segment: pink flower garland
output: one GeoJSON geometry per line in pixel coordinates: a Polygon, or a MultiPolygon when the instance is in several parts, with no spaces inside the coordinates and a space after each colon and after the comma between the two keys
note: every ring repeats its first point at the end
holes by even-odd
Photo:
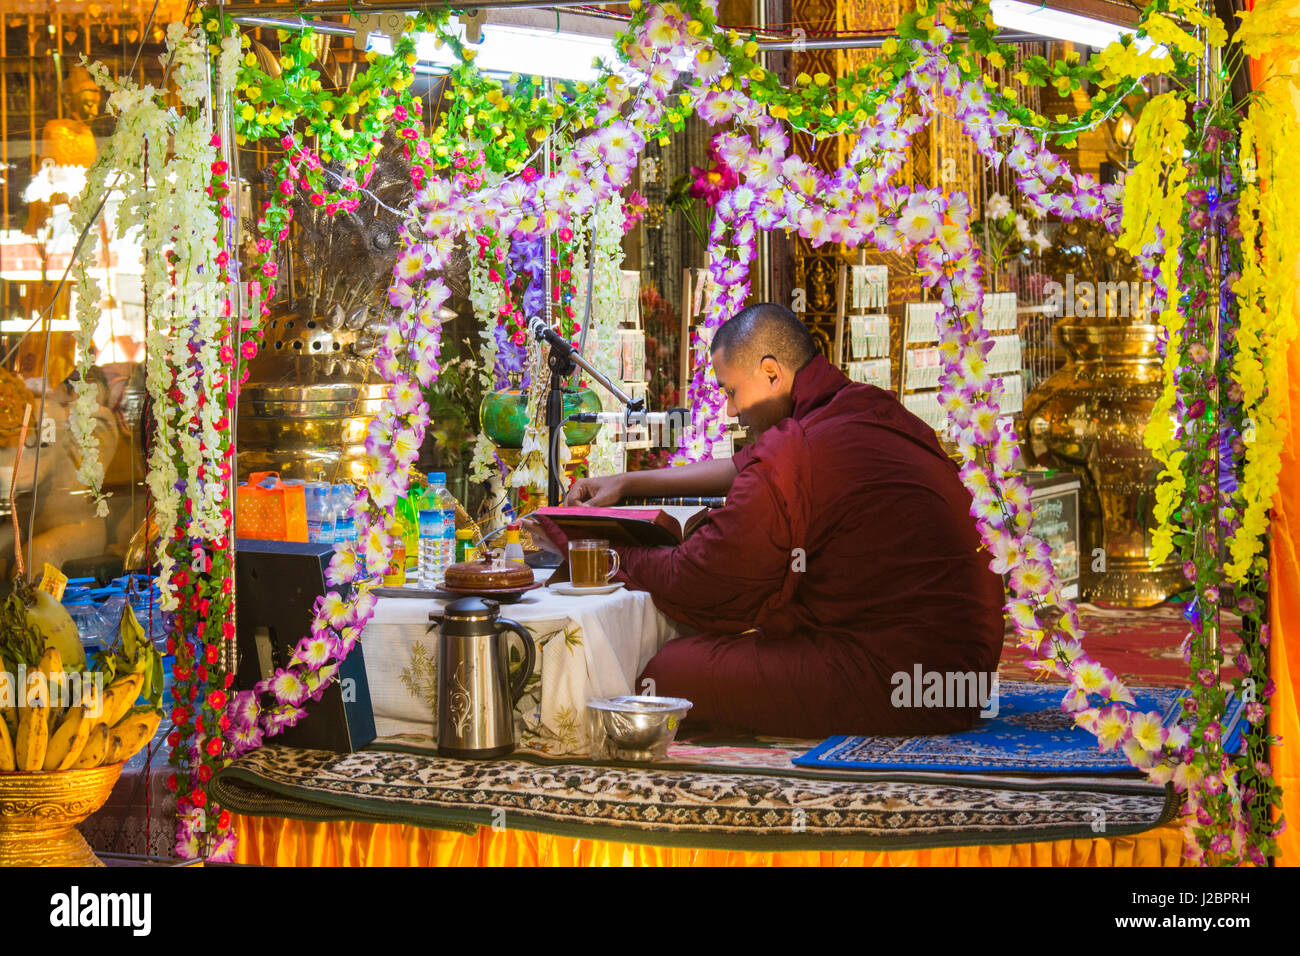
{"type": "MultiPolygon", "coordinates": [[[[941,395],[965,462],[961,477],[974,496],[973,512],[995,570],[1011,574],[1013,596],[1006,607],[1023,645],[1037,657],[1030,666],[1070,679],[1062,707],[1097,736],[1103,750],[1118,747],[1153,779],[1188,786],[1177,772],[1187,735],[1184,727],[1162,728],[1159,713],[1131,714],[1132,695],[1118,678],[1083,652],[1077,610],[1063,597],[1044,542],[1030,534],[1029,490],[1014,472],[1019,452],[1015,431],[1000,424],[999,396],[985,365],[992,340],[983,326],[981,269],[970,233],[968,199],[936,190],[912,190],[892,184],[913,134],[935,113],[935,90],[959,98],[957,118],[988,163],[1007,163],[1033,210],[1065,219],[1090,218],[1116,228],[1119,192],[1069,168],[992,106],[986,90],[966,85],[939,50],[947,31],[937,26],[914,69],[881,99],[861,131],[848,164],[828,176],[789,152],[788,136],[741,89],[703,92],[696,105],[708,122],[744,121],[759,128],[760,145],[734,133],[719,137],[719,156],[740,182],[718,202],[711,232],[708,266],[715,283],[702,328],[692,341],[698,361],[690,392],[694,424],[681,452],[693,458],[710,456],[721,438],[722,401],[707,355],[713,331],[745,301],[758,229],[792,228],[815,244],[871,241],[883,250],[914,252],[926,287],[937,290],[942,307],[938,323],[944,357],[941,395]],[[903,100],[909,91],[917,96],[919,112],[903,117],[903,100]],[[1004,136],[1012,141],[1004,153],[997,146],[1004,136]]],[[[387,523],[427,426],[427,408],[410,378],[427,387],[437,375],[440,328],[437,315],[449,292],[432,274],[446,267],[456,235],[470,230],[527,239],[557,232],[626,185],[648,129],[659,121],[679,64],[709,48],[688,32],[684,19],[656,9],[640,27],[628,50],[630,65],[648,74],[657,67],[658,83],[646,84],[627,116],[622,112],[632,95],[625,85],[611,83],[596,114],[596,128],[581,138],[555,172],[530,184],[513,178],[469,192],[443,179],[422,183],[388,301],[400,311],[377,356],[377,369],[390,386],[388,400],[366,439],[373,473],[354,505],[360,541],[337,548],[327,576],[332,586],[356,588],[356,602],[333,590],[318,602],[310,636],[300,642],[290,666],[257,688],[273,695],[278,705],[260,711],[255,694],[240,695],[232,707],[231,738],[238,754],[301,718],[303,702],[318,697],[374,611],[373,586],[388,564],[392,542],[387,523]]]]}
{"type": "MultiPolygon", "coordinates": [[[[393,540],[390,529],[395,502],[407,489],[407,470],[414,461],[428,424],[428,409],[418,386],[427,387],[437,378],[441,325],[438,315],[450,292],[433,274],[446,268],[458,232],[489,231],[525,239],[556,232],[624,188],[645,142],[641,132],[660,121],[668,86],[644,90],[626,118],[620,110],[632,97],[625,84],[610,84],[597,114],[598,127],[582,137],[553,173],[530,184],[514,178],[466,194],[452,181],[430,178],[418,187],[416,209],[405,228],[406,247],[397,264],[388,300],[399,312],[376,353],[376,369],[389,386],[389,393],[366,438],[369,477],[352,507],[359,540],[337,546],[326,576],[334,588],[317,602],[310,633],[299,642],[288,667],[231,700],[229,737],[235,756],[260,745],[263,740],[302,720],[305,702],[319,698],[342,658],[349,654],[374,610],[373,588],[389,564],[393,540]],[[263,707],[260,695],[269,694],[276,703],[263,707]],[[350,603],[344,596],[350,587],[356,596],[350,603]]],[[[631,65],[648,73],[656,66],[676,77],[674,62],[703,48],[702,41],[688,35],[683,17],[669,18],[681,44],[661,50],[648,41],[649,24],[630,53],[631,65]]]]}
{"type": "MultiPolygon", "coordinates": [[[[1125,706],[1135,701],[1121,679],[1083,652],[1077,610],[1063,595],[1045,543],[1028,532],[1031,518],[1028,487],[1014,472],[1020,441],[1008,425],[999,426],[999,399],[984,363],[993,341],[983,327],[981,272],[970,234],[968,203],[963,195],[888,186],[889,178],[901,167],[907,140],[934,113],[933,88],[962,96],[957,117],[982,154],[995,166],[1005,159],[1031,206],[1065,219],[1094,218],[1113,231],[1118,227],[1120,186],[1103,186],[1090,176],[1071,173],[1057,157],[1035,144],[1026,131],[1013,128],[1004,113],[990,114],[988,93],[977,87],[961,87],[958,73],[933,48],[896,91],[914,90],[922,112],[890,128],[898,116],[898,96],[885,103],[862,131],[848,166],[829,176],[784,153],[789,143],[771,120],[757,122],[763,146],[755,150],[739,136],[721,149],[731,166],[746,178],[731,197],[748,206],[736,212],[726,196],[719,205],[710,255],[711,273],[718,284],[696,346],[702,359],[692,384],[693,409],[706,415],[716,407],[706,345],[713,331],[747,295],[747,273],[725,254],[725,222],[742,231],[765,211],[764,228],[790,226],[817,245],[824,241],[857,243],[861,224],[870,224],[869,236],[882,250],[915,252],[925,286],[938,289],[942,307],[938,323],[945,359],[940,392],[964,460],[961,477],[973,495],[973,513],[996,572],[1010,573],[1013,596],[1007,608],[1021,641],[1037,658],[1028,666],[1067,678],[1071,685],[1061,706],[1096,736],[1103,751],[1118,747],[1157,784],[1172,779],[1179,790],[1192,789],[1185,818],[1196,822],[1195,778],[1184,774],[1189,736],[1186,726],[1163,728],[1159,712],[1134,713],[1125,706]],[[852,172],[871,149],[892,149],[896,161],[884,163],[872,180],[855,182],[852,172]],[[761,209],[760,195],[772,189],[785,203],[783,214],[761,209]],[[1013,141],[1005,154],[998,152],[995,131],[1005,132],[1013,141]],[[1061,194],[1048,188],[1060,184],[1070,191],[1061,194]],[[821,197],[839,197],[835,206],[821,197]]],[[[729,118],[745,108],[745,95],[739,91],[711,95],[706,116],[729,118]]],[[[737,259],[755,254],[747,232],[734,238],[737,259]]]]}

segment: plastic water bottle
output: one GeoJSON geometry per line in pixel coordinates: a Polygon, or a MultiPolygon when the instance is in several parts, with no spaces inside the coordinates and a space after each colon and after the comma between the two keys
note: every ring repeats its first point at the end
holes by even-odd
{"type": "Polygon", "coordinates": [[[98,607],[98,611],[105,624],[106,629],[110,632],[116,632],[120,625],[122,616],[128,601],[125,589],[117,587],[104,588],[104,598],[98,607]]]}
{"type": "Polygon", "coordinates": [[[82,642],[89,650],[98,651],[110,642],[112,636],[103,618],[96,608],[91,597],[87,595],[65,603],[64,606],[75,624],[82,642]]]}
{"type": "Polygon", "coordinates": [[[421,586],[434,587],[442,582],[447,567],[455,561],[455,501],[445,487],[446,474],[435,472],[428,475],[429,485],[418,502],[419,512],[419,568],[421,586]]]}
{"type": "Polygon", "coordinates": [[[356,537],[355,522],[351,512],[356,495],[356,491],[352,485],[344,483],[333,486],[333,498],[335,522],[334,543],[350,542],[356,537]]]}
{"type": "Polygon", "coordinates": [[[318,481],[306,485],[304,493],[309,542],[332,544],[335,539],[335,508],[333,498],[333,488],[328,482],[318,481]]]}
{"type": "Polygon", "coordinates": [[[447,567],[456,563],[456,500],[445,486],[445,477],[443,477],[441,491],[441,509],[443,517],[441,524],[441,537],[440,541],[442,569],[444,573],[447,567]]]}

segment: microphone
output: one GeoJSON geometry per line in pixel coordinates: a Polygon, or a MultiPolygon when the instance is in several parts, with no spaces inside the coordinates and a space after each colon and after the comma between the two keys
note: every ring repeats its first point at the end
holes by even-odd
{"type": "Polygon", "coordinates": [[[574,345],[566,340],[539,316],[532,316],[528,321],[529,329],[539,341],[543,341],[550,345],[553,353],[570,360],[630,409],[642,410],[644,406],[644,399],[633,399],[603,373],[588,362],[574,345]]]}
{"type": "Polygon", "coordinates": [[[530,330],[536,338],[547,343],[553,348],[566,355],[574,355],[578,353],[576,347],[562,337],[558,332],[553,329],[539,316],[534,316],[529,319],[530,330]]]}
{"type": "Polygon", "coordinates": [[[567,421],[583,423],[597,423],[615,425],[666,427],[677,429],[684,429],[691,419],[690,409],[675,408],[660,412],[637,412],[627,411],[584,413],[576,413],[568,417],[567,421]]]}

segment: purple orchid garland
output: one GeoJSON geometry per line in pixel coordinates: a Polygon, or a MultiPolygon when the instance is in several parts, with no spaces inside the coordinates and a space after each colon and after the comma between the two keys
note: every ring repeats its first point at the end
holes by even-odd
{"type": "MultiPolygon", "coordinates": [[[[344,658],[355,646],[376,605],[373,590],[389,564],[393,543],[390,524],[395,503],[408,489],[408,469],[414,462],[428,425],[428,408],[420,392],[437,378],[441,327],[438,312],[450,294],[444,282],[433,275],[447,267],[457,233],[468,228],[512,236],[517,240],[537,240],[590,211],[625,187],[645,141],[635,127],[648,128],[660,122],[669,85],[648,87],[626,119],[619,114],[631,95],[624,84],[609,84],[596,116],[597,126],[576,143],[573,152],[550,177],[531,185],[515,177],[467,194],[445,179],[430,179],[418,190],[415,213],[404,227],[405,250],[397,263],[388,301],[398,311],[376,354],[376,369],[389,386],[388,394],[366,437],[368,479],[351,507],[358,534],[356,541],[337,544],[325,577],[334,589],[316,601],[310,634],[298,643],[288,665],[250,691],[233,695],[230,706],[231,727],[226,734],[234,757],[246,752],[303,719],[306,701],[318,700],[344,658]],[[263,707],[261,695],[270,694],[277,703],[263,707]]],[[[677,75],[670,58],[645,39],[630,54],[631,65],[648,73],[657,68],[677,75]]],[[[689,43],[702,49],[702,42],[690,37],[689,43]]]]}
{"type": "MultiPolygon", "coordinates": [[[[752,174],[757,170],[780,170],[784,215],[766,226],[790,225],[815,243],[834,241],[855,245],[861,223],[872,223],[868,237],[884,250],[915,253],[925,287],[938,288],[942,309],[937,320],[945,357],[940,392],[964,460],[961,476],[974,495],[973,514],[997,572],[1010,572],[1013,597],[1007,606],[1021,642],[1036,658],[1029,667],[1066,677],[1072,683],[1062,705],[1078,723],[1097,734],[1103,750],[1121,746],[1129,760],[1159,780],[1172,779],[1184,790],[1189,781],[1177,779],[1188,737],[1185,726],[1163,729],[1159,712],[1133,714],[1124,706],[1135,702],[1122,680],[1083,652],[1077,609],[1064,597],[1046,543],[1029,533],[1031,515],[1028,487],[1014,472],[1020,441],[1009,425],[999,425],[999,397],[983,365],[993,341],[983,326],[981,270],[970,235],[968,202],[963,195],[888,186],[889,177],[901,166],[901,154],[870,183],[855,182],[849,170],[885,135],[898,142],[889,128],[864,128],[850,164],[828,177],[793,156],[781,155],[789,145],[773,121],[759,121],[760,135],[770,154],[742,166],[747,144],[724,142],[719,151],[744,178],[741,187],[719,202],[709,257],[716,289],[697,345],[704,359],[710,334],[747,294],[747,273],[723,253],[727,224],[741,232],[753,221],[759,193],[771,185],[752,174]],[[849,189],[851,216],[837,216],[819,197],[842,195],[849,189]],[[737,212],[733,202],[739,195],[751,207],[737,212]]],[[[918,69],[903,80],[921,102],[920,113],[895,127],[906,140],[934,111],[933,87],[962,96],[957,117],[985,157],[995,165],[1004,159],[990,130],[1005,130],[1014,140],[1004,158],[1033,208],[1062,217],[1099,219],[1112,232],[1118,225],[1119,186],[1103,186],[1091,177],[1073,174],[1051,153],[1035,144],[1026,131],[1012,128],[1005,114],[990,114],[988,94],[977,88],[961,88],[957,73],[932,45],[918,69]],[[1068,194],[1048,190],[1056,182],[1069,188],[1068,194]]],[[[710,408],[711,370],[702,362],[693,382],[694,408],[710,408]]],[[[754,243],[744,234],[731,236],[738,256],[753,256],[754,243]]],[[[888,104],[877,116],[896,119],[896,104],[888,104]]],[[[710,114],[726,118],[729,111],[714,104],[710,114]]],[[[743,94],[732,94],[736,112],[743,108],[743,94]]],[[[692,434],[697,448],[708,432],[692,434]]]]}
{"type": "MultiPolygon", "coordinates": [[[[1044,543],[1030,534],[1029,489],[1013,472],[1019,452],[1015,431],[999,424],[999,396],[984,365],[992,340],[983,326],[981,270],[969,227],[970,208],[966,196],[891,185],[912,136],[935,112],[934,90],[959,97],[958,120],[989,164],[1007,163],[1031,209],[1065,219],[1089,218],[1117,227],[1119,188],[1073,172],[1001,112],[993,112],[987,91],[966,85],[941,51],[947,28],[936,27],[928,43],[913,42],[920,61],[881,101],[862,128],[848,164],[828,176],[789,152],[788,137],[741,88],[702,93],[696,104],[709,123],[739,120],[758,127],[763,147],[754,150],[746,135],[720,136],[718,153],[740,182],[720,198],[711,229],[708,263],[714,282],[702,327],[691,343],[698,360],[690,391],[694,424],[682,451],[691,457],[710,457],[721,438],[722,399],[707,358],[714,330],[745,301],[759,229],[793,228],[815,244],[872,242],[884,250],[915,252],[925,287],[937,290],[943,308],[937,320],[945,359],[940,391],[963,457],[962,478],[974,496],[973,512],[996,571],[1010,571],[1014,596],[1006,606],[1022,643],[1038,657],[1030,666],[1070,679],[1063,707],[1098,737],[1104,750],[1119,747],[1155,780],[1178,780],[1177,765],[1187,737],[1184,727],[1161,728],[1159,713],[1130,714],[1133,696],[1116,676],[1082,652],[1077,611],[1063,596],[1044,543]],[[921,105],[917,112],[903,117],[903,99],[910,91],[921,105]],[[1001,137],[1012,139],[1005,154],[997,148],[1001,137]]],[[[239,754],[302,718],[304,701],[318,697],[374,611],[373,587],[387,565],[393,540],[386,526],[426,429],[428,411],[410,377],[426,387],[436,376],[440,326],[436,317],[449,292],[433,274],[445,267],[458,231],[489,228],[518,240],[535,240],[558,230],[625,186],[644,142],[642,132],[659,122],[679,64],[709,50],[707,42],[689,33],[684,18],[657,11],[641,26],[627,49],[629,65],[658,79],[645,85],[628,115],[621,113],[633,95],[624,84],[610,82],[594,123],[555,172],[530,186],[511,178],[466,195],[444,180],[431,180],[421,188],[389,299],[401,314],[382,344],[377,363],[390,394],[366,441],[373,473],[353,505],[360,541],[338,547],[327,576],[332,586],[355,588],[354,602],[334,590],[318,602],[310,636],[300,642],[290,666],[264,684],[278,704],[263,710],[253,693],[232,702],[230,739],[239,754]]]]}

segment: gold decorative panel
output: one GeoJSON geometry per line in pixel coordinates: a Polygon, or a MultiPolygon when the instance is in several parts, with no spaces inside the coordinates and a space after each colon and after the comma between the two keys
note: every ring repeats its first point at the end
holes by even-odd
{"type": "MultiPolygon", "coordinates": [[[[873,248],[847,249],[842,246],[813,248],[806,240],[796,237],[791,240],[794,287],[806,291],[805,322],[829,358],[834,352],[837,268],[842,262],[889,266],[891,333],[896,366],[901,366],[901,327],[904,302],[919,300],[923,295],[910,257],[881,253],[873,248]]],[[[971,144],[954,120],[942,115],[913,138],[907,163],[900,174],[900,181],[925,187],[939,186],[950,192],[965,191],[977,209],[983,195],[981,170],[971,144]]],[[[832,31],[857,33],[890,31],[905,12],[901,0],[867,3],[844,0],[793,0],[790,7],[791,26],[804,29],[809,37],[832,31]]],[[[800,51],[791,55],[788,80],[800,73],[824,72],[837,76],[859,70],[879,54],[874,49],[800,51]]],[[[853,145],[852,135],[814,142],[810,136],[795,134],[794,145],[799,154],[829,172],[848,157],[853,145]]],[[[939,113],[951,115],[956,109],[950,98],[939,98],[939,113]]]]}

